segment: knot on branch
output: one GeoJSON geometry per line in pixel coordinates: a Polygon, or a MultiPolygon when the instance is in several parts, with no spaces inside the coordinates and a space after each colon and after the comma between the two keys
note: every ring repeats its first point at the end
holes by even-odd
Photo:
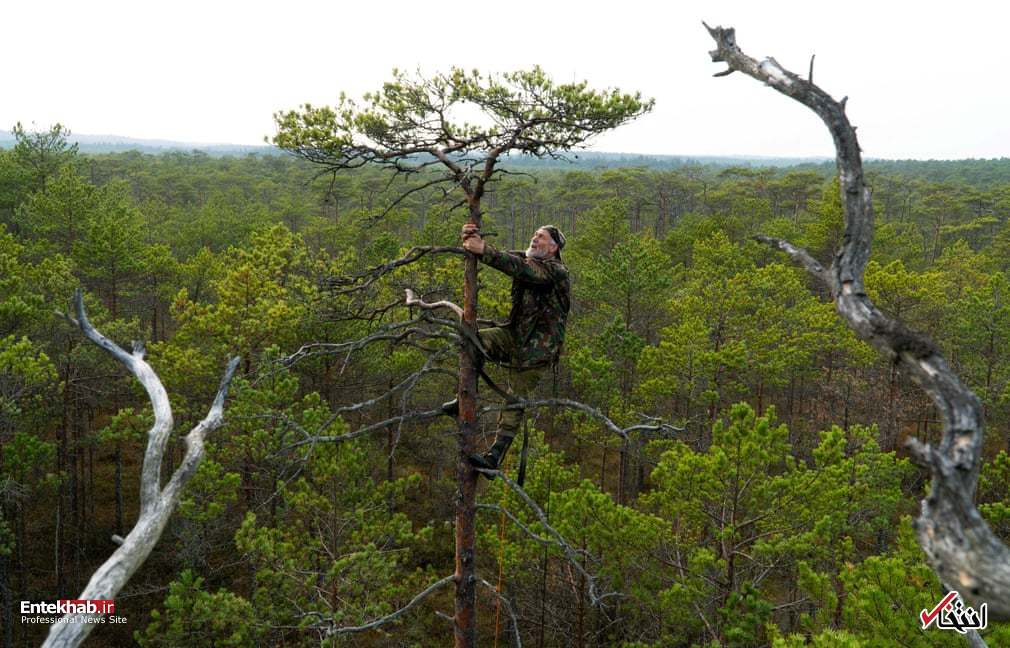
{"type": "Polygon", "coordinates": [[[934,343],[923,335],[912,330],[899,321],[886,318],[880,318],[873,324],[873,334],[883,339],[894,354],[895,362],[903,354],[909,354],[916,360],[922,360],[931,356],[939,354],[939,350],[934,343]]]}

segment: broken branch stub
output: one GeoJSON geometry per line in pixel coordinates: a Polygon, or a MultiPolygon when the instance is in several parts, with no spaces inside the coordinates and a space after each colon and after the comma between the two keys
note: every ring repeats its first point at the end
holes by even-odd
{"type": "Polygon", "coordinates": [[[812,82],[805,80],[768,58],[760,62],[744,54],[737,44],[734,29],[705,26],[718,46],[711,53],[713,61],[726,63],[729,71],[739,71],[764,83],[812,109],[828,127],[834,141],[845,219],[845,235],[830,268],[825,271],[808,253],[781,240],[759,237],[762,241],[782,249],[828,285],[840,316],[858,336],[903,368],[923,388],[936,405],[942,418],[943,436],[938,448],[911,438],[906,445],[913,458],[931,470],[932,482],[930,494],[921,502],[921,512],[915,524],[920,544],[941,582],[973,604],[986,603],[993,620],[1010,620],[1010,550],[995,536],[973,503],[980,468],[983,432],[982,408],[977,397],[951,370],[937,347],[925,337],[880,312],[865,293],[863,279],[873,233],[873,212],[870,191],[865,184],[858,141],[845,113],[845,101],[838,102],[812,82]]]}
{"type": "MultiPolygon", "coordinates": [[[[222,424],[224,403],[231,380],[238,365],[239,357],[232,358],[228,364],[208,414],[185,436],[186,452],[181,463],[163,488],[160,483],[160,472],[165,448],[173,426],[172,413],[167,393],[156,373],[144,359],[143,344],[134,343],[132,353],[128,353],[99,332],[87,318],[80,290],[75,295],[76,319],[66,316],[67,320],[79,328],[89,340],[106,351],[124,365],[144,387],[152,404],[155,420],[148,434],[142,469],[140,491],[140,508],[137,522],[125,538],[119,538],[119,546],[105,562],[93,573],[88,583],[77,599],[113,599],[135,572],[142,565],[157,543],[177,503],[183,488],[196,471],[204,453],[205,436],[222,424]]],[[[84,615],[67,614],[61,622],[53,624],[43,646],[49,648],[80,645],[95,627],[94,623],[83,622],[84,615]]]]}

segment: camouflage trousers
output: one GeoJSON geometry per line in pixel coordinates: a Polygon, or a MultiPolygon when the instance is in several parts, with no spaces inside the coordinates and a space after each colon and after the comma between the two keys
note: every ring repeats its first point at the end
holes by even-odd
{"type": "MultiPolygon", "coordinates": [[[[527,399],[533,392],[549,365],[541,365],[530,367],[522,367],[523,359],[517,356],[518,349],[511,331],[502,327],[492,327],[479,330],[480,341],[492,362],[504,365],[505,379],[501,379],[502,372],[489,372],[485,364],[485,371],[501,389],[518,398],[527,399]]],[[[500,410],[497,421],[498,436],[513,438],[518,432],[524,413],[522,409],[500,410]]]]}

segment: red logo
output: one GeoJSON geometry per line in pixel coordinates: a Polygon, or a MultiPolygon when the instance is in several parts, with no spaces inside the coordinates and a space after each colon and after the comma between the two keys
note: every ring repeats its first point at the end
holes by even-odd
{"type": "Polygon", "coordinates": [[[114,600],[103,600],[99,599],[81,600],[65,600],[58,600],[61,605],[66,606],[67,611],[75,611],[78,613],[99,614],[103,615],[115,613],[115,604],[114,600]]]}
{"type": "Polygon", "coordinates": [[[933,625],[936,629],[947,630],[954,630],[965,635],[969,630],[981,630],[987,628],[987,603],[982,603],[977,611],[973,608],[964,604],[957,591],[951,591],[931,610],[921,609],[920,616],[923,631],[933,625]]]}

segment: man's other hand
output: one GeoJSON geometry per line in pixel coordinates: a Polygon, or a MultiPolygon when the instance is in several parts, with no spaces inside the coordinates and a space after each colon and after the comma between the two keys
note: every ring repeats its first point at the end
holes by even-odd
{"type": "Polygon", "coordinates": [[[478,226],[474,224],[468,223],[463,225],[461,235],[463,242],[463,247],[468,251],[475,254],[483,254],[484,250],[484,243],[480,235],[478,226]]]}

